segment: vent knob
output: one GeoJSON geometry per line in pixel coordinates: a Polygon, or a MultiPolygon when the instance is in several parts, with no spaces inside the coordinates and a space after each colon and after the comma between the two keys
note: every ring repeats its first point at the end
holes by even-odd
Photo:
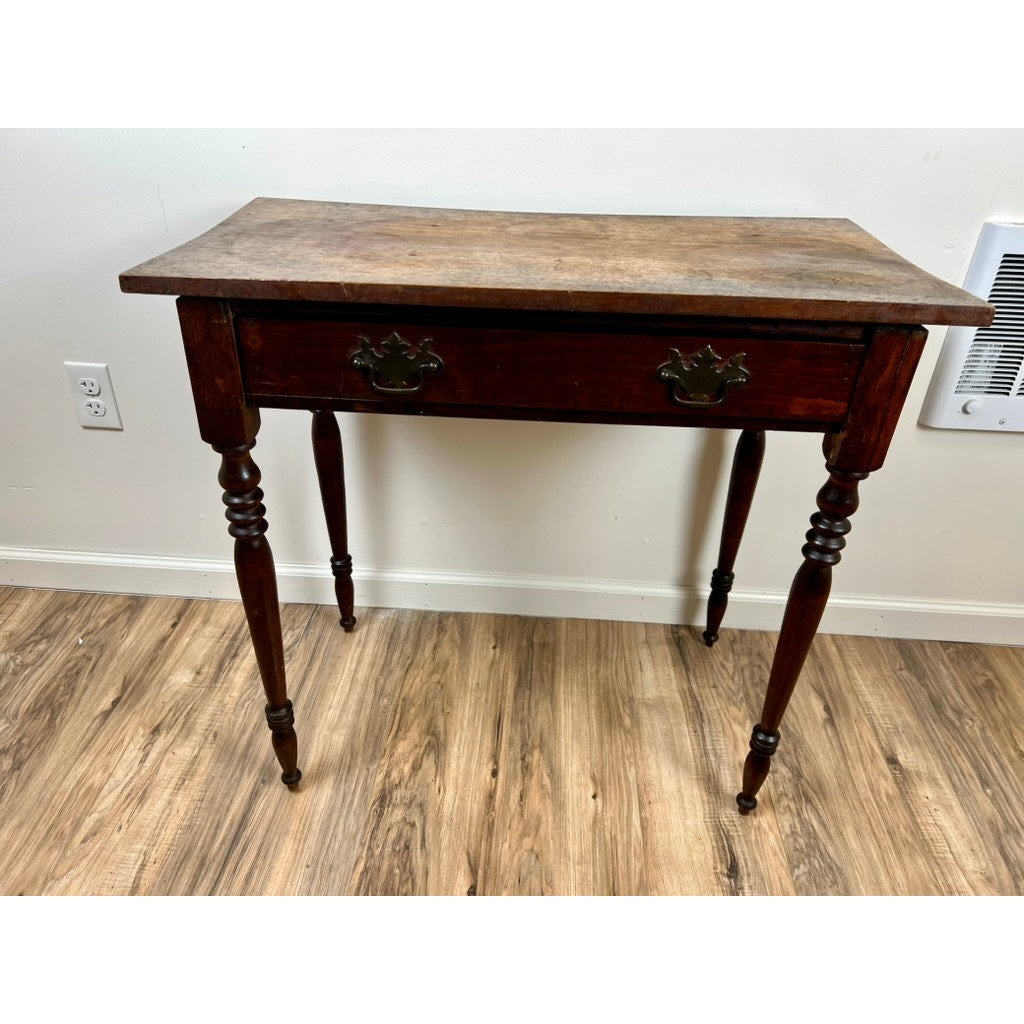
{"type": "Polygon", "coordinates": [[[970,415],[982,411],[982,402],[977,399],[970,399],[961,406],[961,412],[966,415],[970,415]]]}

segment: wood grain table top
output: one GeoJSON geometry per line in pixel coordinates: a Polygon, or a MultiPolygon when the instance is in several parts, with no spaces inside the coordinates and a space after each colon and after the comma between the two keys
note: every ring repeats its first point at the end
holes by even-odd
{"type": "Polygon", "coordinates": [[[900,324],[986,325],[992,321],[993,306],[917,268],[847,219],[695,217],[524,213],[436,209],[257,198],[207,233],[120,275],[121,289],[126,292],[239,299],[398,304],[635,314],[739,317],[900,324]]]}

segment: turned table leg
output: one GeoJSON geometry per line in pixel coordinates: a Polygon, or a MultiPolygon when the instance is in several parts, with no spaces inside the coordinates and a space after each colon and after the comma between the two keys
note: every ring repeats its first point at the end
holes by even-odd
{"type": "Polygon", "coordinates": [[[312,441],[315,463],[332,554],[330,564],[335,580],[335,592],[340,614],[340,623],[345,632],[351,632],[356,624],[354,613],[354,588],[352,576],[352,559],[348,549],[346,499],[342,442],[334,411],[314,411],[312,422],[312,441]]]}
{"type": "Polygon", "coordinates": [[[830,592],[832,566],[839,562],[847,533],[851,527],[849,518],[858,508],[858,482],[867,477],[867,473],[841,471],[828,464],[829,480],[817,495],[818,512],[811,516],[811,528],[806,535],[807,542],[802,549],[804,560],[793,581],[772,666],[761,718],[753,731],[743,773],[742,791],[736,798],[741,813],[747,814],[757,806],[756,795],[768,775],[771,757],[776,751],[780,738],[779,727],[823,612],[830,592]]]}
{"type": "Polygon", "coordinates": [[[712,575],[711,590],[708,603],[707,627],[702,637],[709,648],[719,639],[718,633],[728,602],[728,596],[734,580],[733,568],[748,516],[763,459],[765,447],[765,432],[761,430],[742,430],[736,447],[729,487],[717,566],[712,575]]]}
{"type": "Polygon", "coordinates": [[[280,616],[275,572],[271,548],[265,536],[268,525],[264,517],[263,493],[259,486],[261,475],[250,454],[254,441],[232,447],[212,446],[223,457],[218,479],[224,489],[223,499],[229,524],[228,531],[235,540],[234,556],[239,589],[267,699],[265,711],[275,753],[282,768],[282,782],[292,787],[300,781],[301,773],[297,767],[297,743],[292,706],[287,697],[280,616]]]}

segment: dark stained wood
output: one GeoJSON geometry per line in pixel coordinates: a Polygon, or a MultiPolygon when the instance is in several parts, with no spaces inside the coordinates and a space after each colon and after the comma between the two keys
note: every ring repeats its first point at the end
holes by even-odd
{"type": "Polygon", "coordinates": [[[241,368],[237,352],[230,310],[226,304],[215,300],[181,298],[176,303],[201,437],[210,444],[241,445],[254,440],[260,424],[259,408],[246,402],[241,368]]]}
{"type": "Polygon", "coordinates": [[[743,430],[737,442],[726,504],[726,509],[717,565],[712,575],[707,622],[703,638],[709,648],[719,639],[718,632],[728,604],[728,596],[734,581],[733,570],[762,464],[765,448],[765,435],[763,430],[743,430]]]}
{"type": "Polygon", "coordinates": [[[818,512],[814,513],[802,552],[805,560],[795,576],[788,599],[760,720],[753,731],[743,773],[743,788],[736,800],[742,814],[748,813],[757,806],[756,795],[768,775],[771,759],[778,746],[780,735],[778,731],[825,607],[830,590],[832,567],[840,561],[846,535],[851,529],[850,517],[858,508],[858,484],[868,473],[844,473],[829,464],[830,479],[817,495],[818,512]]]}
{"type": "Polygon", "coordinates": [[[654,415],[685,425],[689,417],[702,416],[712,421],[725,417],[838,423],[843,420],[863,352],[863,346],[840,342],[678,334],[668,336],[517,330],[496,326],[441,324],[311,321],[300,317],[296,307],[294,319],[237,319],[237,332],[246,385],[254,402],[283,396],[313,402],[324,399],[393,406],[404,402],[441,407],[465,406],[544,411],[584,410],[593,415],[654,415]],[[657,371],[675,348],[688,356],[708,345],[724,360],[740,352],[751,380],[745,388],[728,392],[721,404],[698,408],[682,406],[672,400],[672,386],[658,379],[657,371]],[[413,349],[429,338],[429,347],[444,363],[440,372],[425,374],[419,389],[398,395],[376,390],[368,376],[350,364],[366,337],[377,347],[395,332],[413,349]]]}
{"type": "MultiPolygon", "coordinates": [[[[198,239],[121,275],[124,291],[179,294],[179,312],[201,435],[225,456],[222,474],[241,591],[269,702],[266,714],[287,784],[298,780],[291,706],[286,696],[279,612],[258,472],[251,458],[262,405],[313,410],[313,437],[343,627],[354,624],[340,437],[331,410],[742,428],[704,640],[715,641],[768,429],[822,430],[830,481],[820,492],[801,566],[790,592],[761,719],[751,738],[739,807],[751,811],[779,741],[779,727],[828,597],[831,575],[856,505],[856,484],[884,460],[926,336],[920,322],[979,325],[991,322],[992,306],[917,269],[849,221],[817,219],[633,217],[472,212],[258,199],[198,239]]],[[[502,811],[514,824],[537,787],[553,778],[551,744],[541,728],[540,748],[519,748],[519,803],[502,811]],[[539,749],[544,775],[532,772],[539,749]]],[[[533,840],[514,850],[492,847],[477,869],[508,853],[536,891],[550,891],[533,840]]],[[[381,844],[412,842],[381,807],[381,844]]],[[[522,691],[522,706],[532,708],[537,694],[522,691]]]]}
{"type": "Polygon", "coordinates": [[[354,612],[354,587],[352,577],[352,558],[348,548],[347,513],[342,442],[335,414],[329,411],[317,411],[313,413],[311,431],[314,457],[332,554],[330,565],[335,579],[335,589],[340,615],[340,624],[346,632],[352,632],[356,623],[354,612]]]}
{"type": "MultiPolygon", "coordinates": [[[[379,325],[374,330],[397,324],[417,324],[427,330],[454,325],[485,330],[498,327],[510,330],[527,331],[536,338],[551,333],[573,332],[583,334],[636,334],[638,314],[561,310],[497,309],[488,307],[412,306],[395,303],[344,303],[292,302],[281,300],[232,300],[227,303],[236,321],[250,320],[266,323],[296,318],[316,322],[362,323],[379,325]]],[[[868,343],[876,329],[874,325],[857,322],[776,319],[762,320],[731,316],[710,317],[706,316],[643,314],[641,320],[645,334],[670,338],[678,336],[776,338],[842,341],[868,343]]]]}
{"type": "Polygon", "coordinates": [[[993,307],[911,265],[850,221],[841,219],[677,217],[518,213],[414,208],[258,198],[204,235],[121,275],[124,291],[214,297],[340,302],[378,302],[502,308],[686,314],[894,323],[989,324],[993,307]]]}
{"type": "Polygon", "coordinates": [[[234,557],[238,584],[267,701],[265,712],[273,747],[282,768],[282,781],[292,787],[302,778],[297,766],[297,742],[292,705],[287,695],[275,569],[271,547],[265,536],[267,528],[260,472],[250,455],[260,424],[259,409],[246,400],[230,308],[218,300],[179,298],[177,306],[201,436],[223,457],[219,474],[230,534],[235,540],[234,557]]]}
{"type": "Polygon", "coordinates": [[[840,431],[828,434],[823,445],[827,462],[846,469],[868,472],[877,471],[883,464],[928,334],[922,327],[906,331],[882,328],[875,331],[867,350],[857,381],[855,399],[851,404],[848,417],[840,431]]]}
{"type": "Polygon", "coordinates": [[[234,555],[237,579],[256,657],[268,702],[265,709],[266,719],[272,734],[272,745],[282,768],[282,781],[291,787],[302,779],[297,766],[297,742],[292,705],[287,696],[280,618],[275,572],[271,548],[265,536],[268,527],[260,482],[260,471],[249,454],[254,442],[235,448],[213,446],[223,456],[219,479],[223,489],[230,535],[235,538],[234,555]]]}

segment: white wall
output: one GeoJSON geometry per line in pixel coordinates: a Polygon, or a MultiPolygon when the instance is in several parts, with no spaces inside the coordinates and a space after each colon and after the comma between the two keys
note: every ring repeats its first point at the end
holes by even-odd
{"type": "MultiPolygon", "coordinates": [[[[915,263],[949,281],[961,282],[983,219],[1024,219],[1024,132],[929,130],[431,130],[260,131],[217,130],[9,131],[1,133],[0,352],[5,397],[0,406],[0,583],[231,596],[230,549],[215,478],[218,459],[198,438],[172,299],[120,294],[117,273],[200,233],[256,195],[515,210],[849,217],[915,263]],[[122,433],[81,429],[75,418],[62,365],[64,359],[109,363],[125,428],[122,433]]],[[[352,546],[361,581],[356,601],[695,621],[713,564],[733,434],[646,428],[344,416],[352,546]]],[[[930,430],[915,423],[944,331],[934,329],[885,468],[865,483],[826,629],[1018,642],[1024,637],[1022,435],[930,430]]],[[[775,627],[824,471],[818,437],[773,434],[740,561],[730,624],[775,627]]],[[[269,411],[257,446],[284,599],[331,599],[304,413],[269,411]]]]}

